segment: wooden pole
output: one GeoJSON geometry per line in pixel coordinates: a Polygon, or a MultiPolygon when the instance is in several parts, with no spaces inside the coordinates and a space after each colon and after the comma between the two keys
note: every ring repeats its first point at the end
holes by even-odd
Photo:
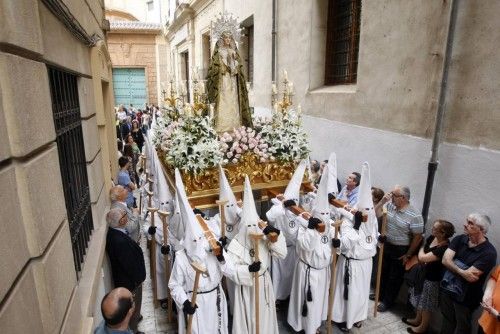
{"type": "MultiPolygon", "coordinates": [[[[167,218],[170,213],[168,212],[159,210],[158,213],[162,221],[163,233],[163,245],[168,246],[168,225],[167,218]]],[[[172,324],[173,320],[173,307],[172,298],[170,294],[170,291],[167,287],[167,322],[172,324]]],[[[167,286],[171,275],[171,271],[169,259],[169,255],[164,255],[166,278],[167,286]]]]}
{"type": "MultiPolygon", "coordinates": [[[[260,304],[259,287],[259,271],[254,272],[254,290],[255,312],[255,334],[259,334],[260,330],[260,315],[259,308],[260,304]]],[[[259,233],[251,233],[250,235],[253,240],[254,248],[254,262],[259,262],[259,241],[263,238],[263,234],[259,233]]]]}
{"type": "MultiPolygon", "coordinates": [[[[196,304],[197,292],[199,284],[199,279],[201,274],[206,272],[207,271],[205,267],[199,263],[193,262],[191,265],[195,271],[195,278],[192,295],[191,302],[192,307],[195,307],[196,304]]],[[[193,315],[188,315],[187,331],[186,332],[187,334],[191,334],[192,329],[192,325],[193,315]]]]}
{"type": "MultiPolygon", "coordinates": [[[[152,271],[151,275],[153,290],[153,298],[154,306],[155,310],[158,307],[157,290],[156,264],[156,235],[152,235],[151,245],[150,258],[152,271]]],[[[151,225],[153,228],[155,225],[154,220],[155,214],[158,210],[158,208],[148,207],[147,210],[149,211],[151,218],[150,217],[151,225]]]]}
{"type": "MultiPolygon", "coordinates": [[[[139,203],[139,216],[143,215],[142,214],[142,197],[143,199],[142,189],[140,189],[139,194],[140,194],[139,203]]],[[[145,157],[142,153],[141,155],[141,168],[143,169],[143,173],[146,173],[144,163],[145,162],[144,157],[145,157]]],[[[143,184],[142,187],[144,186],[143,184]]]]}
{"type": "MultiPolygon", "coordinates": [[[[334,300],[336,280],[337,264],[337,251],[336,253],[337,248],[332,248],[332,257],[331,272],[329,292],[328,314],[327,317],[327,334],[333,334],[332,327],[332,315],[334,300]]],[[[331,225],[335,227],[335,231],[334,238],[336,239],[338,238],[339,228],[342,223],[341,220],[337,220],[334,224],[331,225]]]]}
{"type": "MultiPolygon", "coordinates": [[[[380,247],[378,261],[377,269],[376,288],[375,292],[374,313],[374,317],[378,316],[377,315],[377,308],[379,300],[380,289],[381,279],[381,275],[383,259],[384,248],[384,244],[382,243],[380,247]]],[[[386,231],[387,221],[387,210],[385,206],[383,209],[383,216],[381,230],[381,235],[385,235],[386,231]]]]}
{"type": "Polygon", "coordinates": [[[148,207],[152,207],[152,200],[153,192],[152,192],[148,190],[146,190],[146,191],[148,198],[148,207]]]}
{"type": "Polygon", "coordinates": [[[225,205],[228,201],[229,200],[217,200],[216,203],[219,207],[220,222],[221,236],[223,239],[225,236],[226,228],[225,213],[224,209],[225,205]]]}

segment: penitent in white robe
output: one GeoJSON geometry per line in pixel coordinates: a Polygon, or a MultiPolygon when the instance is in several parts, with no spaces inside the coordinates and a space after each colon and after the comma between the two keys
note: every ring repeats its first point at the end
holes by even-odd
{"type": "Polygon", "coordinates": [[[303,221],[299,229],[296,248],[297,248],[298,260],[295,267],[287,320],[290,326],[296,331],[304,330],[306,334],[314,334],[321,325],[322,321],[327,319],[328,311],[328,293],[330,278],[330,269],[332,249],[332,245],[331,241],[334,236],[334,229],[329,227],[321,234],[316,230],[305,227],[307,224],[303,218],[299,217],[303,221]],[[312,301],[307,301],[307,293],[310,287],[312,301]],[[303,317],[304,304],[305,300],[307,307],[307,315],[303,317]]]}
{"type": "MultiPolygon", "coordinates": [[[[239,224],[240,218],[238,217],[236,221],[230,222],[226,221],[225,229],[226,229],[225,235],[227,238],[227,242],[226,249],[229,244],[234,237],[238,233],[239,229],[239,224]]],[[[234,297],[235,285],[232,280],[225,280],[229,302],[229,310],[231,314],[233,314],[234,306],[234,297]]],[[[212,219],[214,223],[220,226],[220,217],[217,213],[212,219]]]]}
{"type": "MultiPolygon", "coordinates": [[[[179,240],[177,240],[172,232],[172,225],[169,224],[168,229],[169,231],[167,243],[171,248],[170,254],[164,256],[161,252],[161,247],[163,244],[163,225],[160,216],[155,212],[155,221],[156,231],[155,235],[156,247],[156,269],[157,291],[157,299],[160,300],[166,299],[168,294],[168,285],[166,273],[167,263],[172,269],[173,259],[173,254],[178,250],[182,249],[179,240]]],[[[144,232],[149,241],[152,237],[147,232],[150,225],[150,215],[143,226],[144,232]]]]}
{"type": "Polygon", "coordinates": [[[269,223],[274,227],[280,230],[286,239],[287,255],[284,259],[276,258],[272,258],[272,277],[275,296],[276,300],[286,300],[290,295],[292,285],[293,273],[297,259],[295,246],[297,237],[298,227],[297,217],[292,213],[284,208],[281,202],[274,204],[266,214],[269,223]]]}
{"type": "Polygon", "coordinates": [[[348,329],[352,328],[354,323],[365,320],[367,317],[371,275],[372,267],[372,257],[376,254],[377,240],[377,227],[376,223],[367,225],[363,222],[358,232],[353,227],[353,223],[349,220],[344,220],[341,229],[340,237],[341,243],[340,250],[341,254],[337,263],[337,273],[333,311],[332,318],[334,322],[345,322],[348,329]],[[348,265],[349,273],[348,300],[344,300],[344,277],[346,270],[347,258],[351,258],[348,265]]]}
{"type": "MultiPolygon", "coordinates": [[[[255,333],[255,310],[254,287],[254,273],[249,272],[248,266],[253,263],[253,259],[250,253],[251,248],[244,245],[236,238],[231,241],[228,250],[228,256],[234,264],[235,271],[232,276],[227,275],[236,284],[235,289],[235,298],[233,316],[233,324],[232,333],[245,334],[251,334],[255,333]]],[[[260,324],[259,329],[260,333],[273,334],[278,334],[277,316],[275,306],[275,299],[272,282],[269,272],[269,268],[271,264],[271,257],[278,257],[282,259],[286,257],[286,244],[284,236],[281,233],[275,243],[268,242],[265,238],[259,242],[259,255],[261,263],[261,268],[259,272],[259,318],[260,324]]]]}
{"type": "MultiPolygon", "coordinates": [[[[192,333],[207,334],[228,333],[228,320],[226,296],[221,285],[222,274],[226,275],[233,270],[231,265],[226,256],[226,262],[221,265],[213,255],[208,255],[205,262],[210,276],[201,274],[200,278],[196,303],[198,307],[193,315],[192,326],[192,333]]],[[[168,285],[171,291],[172,297],[176,304],[178,312],[178,334],[186,333],[187,319],[184,315],[183,310],[183,304],[186,299],[191,300],[195,277],[195,271],[191,266],[185,251],[183,250],[177,252],[172,274],[168,285]]]]}

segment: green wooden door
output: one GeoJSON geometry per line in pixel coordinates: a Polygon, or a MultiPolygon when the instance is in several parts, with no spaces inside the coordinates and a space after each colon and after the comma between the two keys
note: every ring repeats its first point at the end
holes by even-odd
{"type": "Polygon", "coordinates": [[[147,101],[145,70],[144,68],[113,68],[113,80],[115,101],[115,105],[119,105],[122,104],[128,107],[131,103],[136,108],[142,108],[147,101]]]}

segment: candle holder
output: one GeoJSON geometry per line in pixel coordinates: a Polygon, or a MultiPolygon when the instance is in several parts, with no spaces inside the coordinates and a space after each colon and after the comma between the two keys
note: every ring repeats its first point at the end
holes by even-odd
{"type": "Polygon", "coordinates": [[[193,95],[194,99],[193,104],[193,109],[196,114],[200,116],[201,116],[206,112],[207,108],[207,95],[205,92],[205,82],[200,80],[195,77],[192,81],[193,85],[193,95]]]}
{"type": "Polygon", "coordinates": [[[293,104],[293,98],[294,94],[293,87],[293,83],[288,80],[287,73],[284,69],[284,78],[282,82],[283,86],[283,95],[281,100],[278,99],[279,92],[274,81],[272,83],[271,104],[275,110],[278,109],[274,106],[277,104],[280,112],[285,113],[293,104]]]}

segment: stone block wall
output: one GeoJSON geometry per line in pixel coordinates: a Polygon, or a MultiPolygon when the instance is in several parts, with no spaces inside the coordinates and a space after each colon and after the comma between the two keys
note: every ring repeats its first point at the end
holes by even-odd
{"type": "MultiPolygon", "coordinates": [[[[41,1],[29,0],[0,2],[0,103],[0,180],[2,187],[0,194],[0,253],[0,330],[1,334],[20,333],[88,333],[93,325],[92,320],[95,300],[89,300],[87,296],[94,296],[99,283],[97,272],[101,274],[102,256],[88,265],[84,262],[84,270],[76,274],[60,169],[48,75],[47,64],[72,73],[78,77],[78,90],[93,216],[95,227],[86,253],[102,254],[104,250],[104,237],[107,228],[102,222],[108,204],[105,178],[110,178],[109,164],[116,161],[102,152],[116,152],[116,148],[103,147],[115,127],[107,113],[113,113],[112,104],[102,97],[103,81],[109,82],[111,70],[110,62],[105,59],[106,47],[101,43],[91,48],[79,41],[41,1]],[[91,58],[93,48],[99,48],[101,57],[91,58]],[[97,116],[104,120],[97,124],[97,116]]],[[[89,36],[96,34],[105,38],[101,25],[104,18],[103,2],[99,0],[79,1],[61,0],[89,36]]]]}

